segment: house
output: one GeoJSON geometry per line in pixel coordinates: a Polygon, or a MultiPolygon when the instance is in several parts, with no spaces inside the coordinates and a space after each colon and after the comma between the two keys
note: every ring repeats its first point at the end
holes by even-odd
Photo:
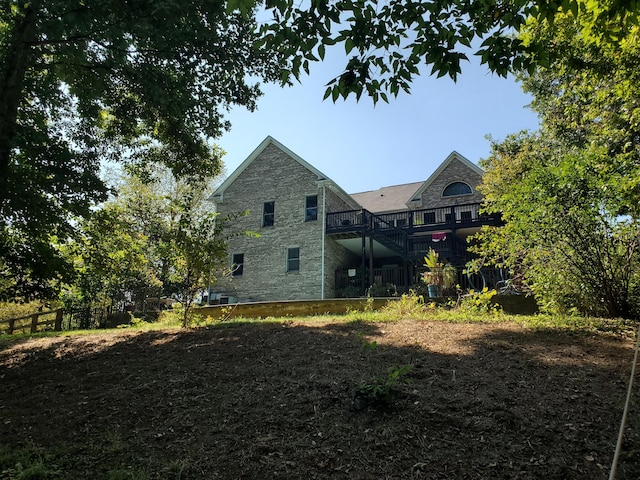
{"type": "Polygon", "coordinates": [[[224,181],[211,197],[221,215],[249,211],[248,215],[233,220],[236,229],[258,232],[259,236],[234,236],[228,241],[229,263],[232,273],[215,286],[211,298],[222,296],[240,301],[319,299],[363,294],[365,289],[374,284],[393,284],[401,291],[407,290],[414,281],[425,254],[432,247],[455,266],[462,266],[469,259],[465,239],[486,224],[496,224],[499,219],[481,214],[479,210],[482,197],[476,190],[483,171],[457,152],[452,152],[426,181],[388,187],[350,195],[331,179],[273,138],[267,137],[235,171],[224,181]]]}

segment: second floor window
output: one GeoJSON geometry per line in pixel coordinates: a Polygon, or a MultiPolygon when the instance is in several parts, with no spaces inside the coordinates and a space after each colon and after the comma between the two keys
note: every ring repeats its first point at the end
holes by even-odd
{"type": "Polygon", "coordinates": [[[312,221],[316,221],[318,216],[318,198],[317,194],[312,196],[307,196],[305,204],[305,222],[312,221]]]}
{"type": "Polygon", "coordinates": [[[263,215],[262,226],[265,227],[273,226],[275,217],[275,201],[265,202],[263,206],[263,215]]]}

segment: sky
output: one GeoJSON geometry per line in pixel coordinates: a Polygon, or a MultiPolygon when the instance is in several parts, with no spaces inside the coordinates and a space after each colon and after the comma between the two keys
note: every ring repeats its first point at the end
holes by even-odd
{"type": "Polygon", "coordinates": [[[500,78],[476,62],[463,64],[457,83],[447,77],[437,78],[426,75],[416,78],[409,95],[402,93],[388,104],[380,102],[374,107],[370,99],[363,95],[358,103],[354,99],[333,101],[322,100],[328,81],[341,72],[342,60],[336,57],[323,63],[311,65],[311,75],[301,77],[301,84],[283,88],[273,85],[263,85],[264,95],[259,99],[257,111],[250,112],[242,108],[234,108],[226,117],[232,124],[231,130],[214,141],[227,153],[224,159],[227,175],[231,174],[269,134],[274,138],[329,177],[349,193],[357,193],[382,187],[426,180],[453,150],[475,163],[490,154],[488,134],[497,141],[522,130],[535,130],[538,126],[538,118],[527,106],[531,100],[513,78],[500,78]]]}

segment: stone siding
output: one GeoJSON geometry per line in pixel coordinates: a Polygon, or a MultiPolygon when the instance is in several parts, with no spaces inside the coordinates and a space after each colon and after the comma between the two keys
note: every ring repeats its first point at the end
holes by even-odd
{"type": "Polygon", "coordinates": [[[360,257],[356,255],[329,237],[327,237],[325,247],[325,269],[326,273],[325,280],[325,298],[331,298],[335,297],[335,271],[340,268],[355,268],[361,266],[360,257]]]}
{"type": "Polygon", "coordinates": [[[425,190],[421,196],[421,206],[417,208],[433,208],[470,203],[478,203],[482,201],[483,197],[476,189],[477,185],[481,182],[481,175],[460,161],[455,160],[450,163],[430,185],[425,190]],[[463,182],[469,185],[472,190],[473,194],[448,197],[443,197],[442,194],[446,186],[454,182],[463,182]]]}
{"type": "MultiPolygon", "coordinates": [[[[247,216],[240,217],[233,221],[233,232],[248,231],[259,233],[258,237],[239,235],[231,236],[228,241],[228,262],[230,267],[234,254],[244,254],[243,275],[231,276],[219,280],[213,291],[234,297],[238,301],[314,300],[323,297],[330,298],[335,296],[335,271],[341,268],[360,267],[359,252],[352,252],[331,237],[325,235],[323,245],[323,207],[329,212],[349,211],[353,208],[335,188],[325,187],[319,173],[276,143],[267,143],[257,155],[225,188],[221,198],[217,195],[216,208],[222,215],[250,211],[247,216]],[[305,222],[305,200],[309,195],[317,195],[317,220],[305,222]],[[299,271],[287,273],[287,250],[292,247],[300,248],[299,271]],[[264,202],[274,202],[274,226],[262,227],[264,202]]],[[[455,156],[422,193],[420,206],[412,204],[413,208],[434,208],[481,202],[482,197],[476,190],[482,175],[455,156]],[[472,188],[473,194],[450,197],[441,197],[446,186],[457,181],[466,183],[472,188]]]]}
{"type": "Polygon", "coordinates": [[[327,188],[326,191],[326,202],[327,212],[331,213],[351,210],[354,208],[348,204],[333,191],[327,188]]]}
{"type": "Polygon", "coordinates": [[[227,188],[222,201],[217,203],[217,209],[222,214],[249,210],[249,215],[234,221],[234,230],[247,230],[259,233],[259,238],[237,236],[230,239],[228,243],[229,265],[233,254],[244,254],[243,274],[220,283],[217,290],[232,294],[242,301],[319,299],[321,295],[322,274],[321,270],[322,208],[322,189],[317,187],[318,179],[316,175],[271,143],[260,154],[227,188]],[[311,195],[318,195],[318,220],[305,223],[305,199],[311,195]],[[300,272],[287,272],[287,251],[288,247],[298,247],[300,251],[300,272]],[[275,206],[274,226],[262,227],[263,203],[273,201],[275,206]]]}

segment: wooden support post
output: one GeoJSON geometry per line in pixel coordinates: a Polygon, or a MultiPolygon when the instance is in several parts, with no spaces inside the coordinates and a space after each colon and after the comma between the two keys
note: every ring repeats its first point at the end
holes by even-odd
{"type": "Polygon", "coordinates": [[[403,282],[405,286],[406,291],[408,292],[411,286],[409,278],[410,278],[409,270],[410,268],[410,262],[409,262],[405,259],[403,259],[403,267],[404,265],[403,272],[403,282]]]}
{"type": "Polygon", "coordinates": [[[371,236],[369,239],[369,285],[373,285],[375,283],[374,272],[374,266],[373,245],[373,239],[371,236]]]}
{"type": "Polygon", "coordinates": [[[363,229],[361,236],[362,236],[361,259],[361,266],[362,270],[361,277],[362,283],[361,288],[362,286],[362,291],[363,297],[366,293],[366,287],[367,289],[366,282],[366,235],[363,229]]]}
{"type": "Polygon", "coordinates": [[[36,333],[37,329],[39,314],[37,313],[35,313],[31,315],[32,322],[31,320],[31,326],[30,333],[36,333]]]}
{"type": "Polygon", "coordinates": [[[62,329],[63,313],[63,309],[61,308],[56,311],[56,316],[54,326],[54,331],[61,331],[62,329]]]}
{"type": "Polygon", "coordinates": [[[14,329],[15,325],[15,319],[11,319],[9,320],[8,329],[8,333],[9,335],[13,334],[14,329]]]}

